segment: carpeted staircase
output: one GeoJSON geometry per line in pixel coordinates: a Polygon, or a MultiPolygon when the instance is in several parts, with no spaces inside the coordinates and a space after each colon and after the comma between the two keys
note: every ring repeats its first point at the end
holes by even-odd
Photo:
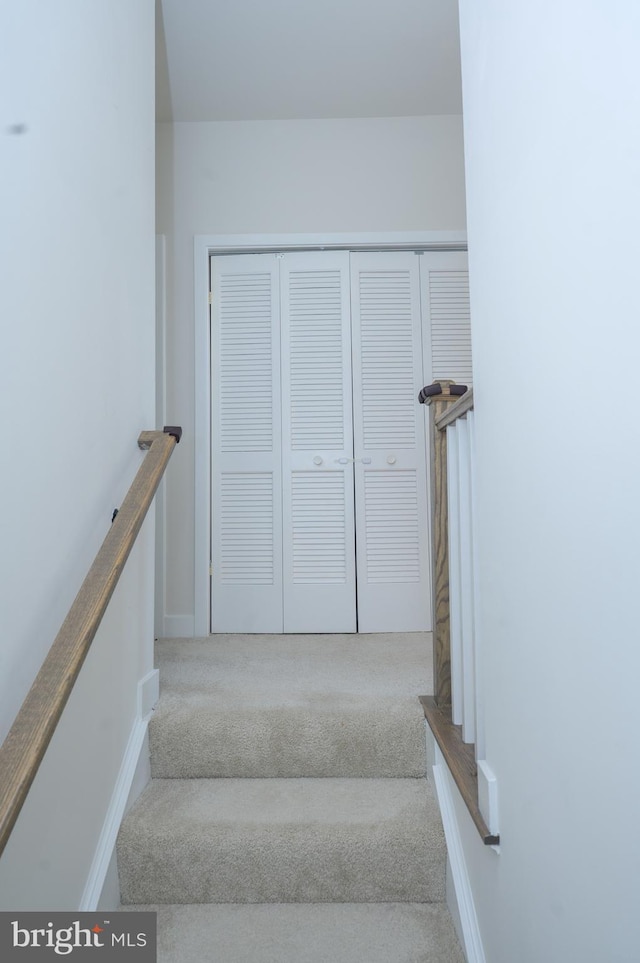
{"type": "Polygon", "coordinates": [[[158,646],[162,696],[150,726],[152,781],[123,822],[118,841],[118,860],[123,908],[152,908],[158,911],[159,963],[460,963],[464,961],[445,902],[445,846],[437,805],[426,778],[424,723],[417,695],[431,691],[429,638],[418,635],[292,636],[215,636],[205,640],[163,641],[158,646]]]}

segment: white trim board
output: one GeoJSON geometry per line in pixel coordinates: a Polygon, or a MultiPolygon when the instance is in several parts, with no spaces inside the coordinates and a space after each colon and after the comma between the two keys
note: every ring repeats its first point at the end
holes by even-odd
{"type": "MultiPolygon", "coordinates": [[[[209,257],[214,254],[263,252],[289,250],[400,250],[404,249],[443,250],[466,250],[466,231],[411,231],[379,233],[371,232],[324,234],[224,235],[195,235],[194,240],[194,365],[195,417],[194,432],[195,512],[194,605],[193,633],[196,637],[209,635],[210,630],[210,485],[211,433],[210,419],[209,282],[209,257]]],[[[171,617],[165,616],[165,633],[171,617]]]]}
{"type": "Polygon", "coordinates": [[[165,615],[162,624],[162,631],[159,637],[167,639],[174,639],[179,638],[183,639],[198,636],[205,636],[209,634],[208,628],[202,631],[196,633],[194,629],[194,617],[190,614],[178,614],[174,615],[165,615]]]}
{"type": "Polygon", "coordinates": [[[413,231],[379,233],[373,232],[340,233],[330,234],[320,233],[296,234],[204,235],[195,236],[196,243],[205,242],[210,254],[265,252],[289,250],[363,250],[402,249],[467,250],[466,231],[413,231]]]}
{"type": "MultiPolygon", "coordinates": [[[[162,428],[166,423],[166,259],[166,235],[156,235],[156,414],[156,428],[162,428]]],[[[154,613],[155,635],[160,634],[163,630],[163,622],[166,600],[166,514],[165,481],[163,477],[157,490],[155,498],[155,537],[156,541],[155,556],[154,613]]]]}
{"type": "Polygon", "coordinates": [[[447,846],[453,884],[455,892],[467,963],[486,963],[484,951],[462,844],[452,797],[449,785],[447,766],[439,747],[435,744],[435,763],[432,767],[435,785],[447,846]]]}
{"type": "Polygon", "coordinates": [[[155,668],[138,683],[138,702],[139,714],[133,724],[120,769],[108,808],[78,910],[93,911],[97,909],[114,853],[118,832],[127,807],[133,800],[134,790],[136,795],[144,788],[148,773],[148,759],[143,757],[149,719],[159,693],[159,672],[155,668]]]}

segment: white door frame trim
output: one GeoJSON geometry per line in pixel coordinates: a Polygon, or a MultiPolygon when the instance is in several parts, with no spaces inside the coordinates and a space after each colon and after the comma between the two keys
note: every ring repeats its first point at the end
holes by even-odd
{"type": "MultiPolygon", "coordinates": [[[[166,235],[156,235],[156,352],[155,356],[156,374],[156,427],[162,427],[167,424],[166,413],[166,374],[167,286],[167,252],[166,235]]],[[[156,636],[160,637],[165,634],[164,623],[166,608],[166,511],[165,484],[164,477],[157,490],[155,500],[155,535],[156,541],[155,558],[154,626],[156,636]]]]}
{"type": "Polygon", "coordinates": [[[196,637],[208,635],[210,630],[210,530],[211,524],[210,485],[211,463],[209,314],[209,257],[216,254],[251,253],[290,250],[346,249],[351,250],[467,250],[466,231],[410,231],[412,232],[308,234],[195,235],[194,240],[194,388],[195,393],[194,426],[195,518],[194,597],[194,633],[196,637]],[[201,351],[201,345],[207,345],[207,351],[201,351]]]}

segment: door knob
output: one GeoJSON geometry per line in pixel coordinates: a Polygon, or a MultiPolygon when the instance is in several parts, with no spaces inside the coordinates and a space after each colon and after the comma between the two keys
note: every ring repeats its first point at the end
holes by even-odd
{"type": "Polygon", "coordinates": [[[322,465],[323,461],[322,457],[318,455],[315,455],[313,459],[313,463],[318,466],[322,465]]]}
{"type": "Polygon", "coordinates": [[[386,459],[387,464],[392,465],[396,463],[396,457],[393,455],[389,455],[386,459]]]}

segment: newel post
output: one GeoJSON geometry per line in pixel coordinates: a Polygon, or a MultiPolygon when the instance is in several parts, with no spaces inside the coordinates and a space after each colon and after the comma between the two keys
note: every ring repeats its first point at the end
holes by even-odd
{"type": "Polygon", "coordinates": [[[433,653],[434,698],[438,707],[450,707],[452,701],[451,682],[449,579],[448,520],[447,461],[447,441],[446,430],[437,429],[436,420],[466,392],[467,388],[452,381],[440,380],[422,389],[419,396],[420,402],[430,406],[430,443],[432,571],[433,653]]]}

